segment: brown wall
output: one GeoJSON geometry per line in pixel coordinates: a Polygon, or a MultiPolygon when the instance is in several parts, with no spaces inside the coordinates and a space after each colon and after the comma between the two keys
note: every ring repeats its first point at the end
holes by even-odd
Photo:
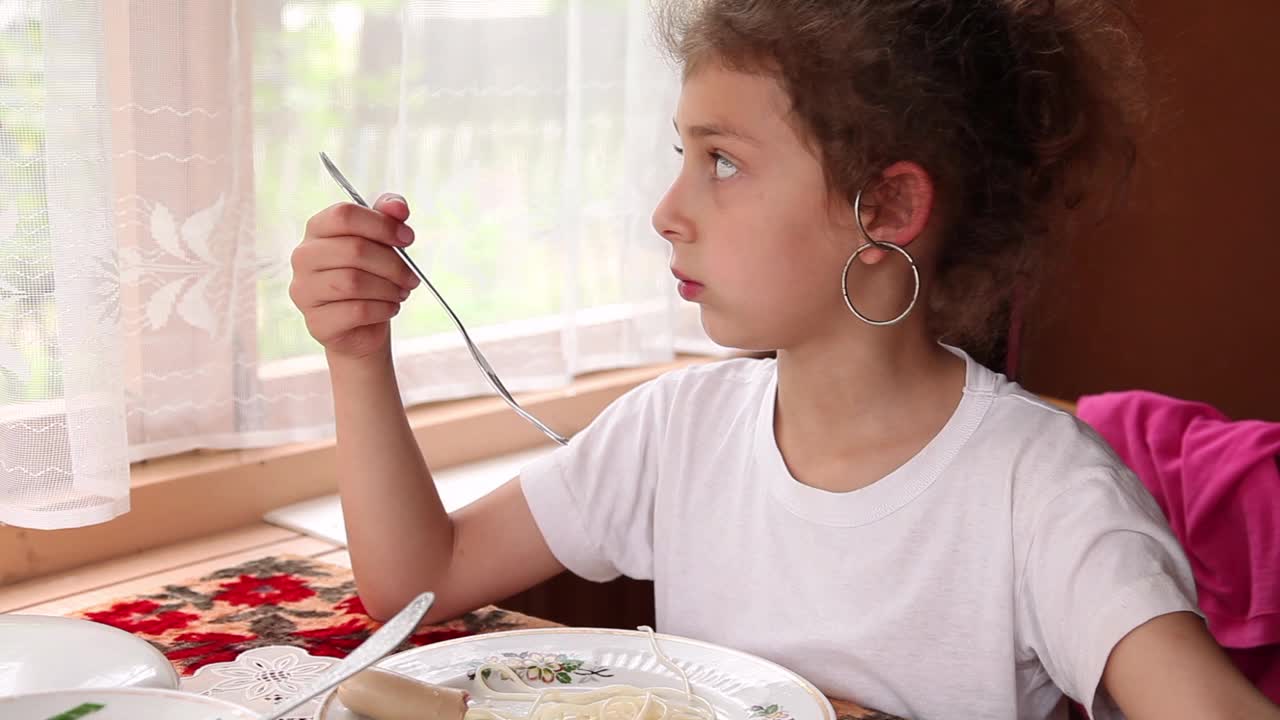
{"type": "Polygon", "coordinates": [[[1151,92],[1159,104],[1127,205],[1087,240],[1079,241],[1045,287],[1041,302],[1046,313],[1028,318],[1019,378],[1033,391],[1068,398],[1097,391],[1140,388],[1213,403],[1232,416],[1280,420],[1280,61],[1275,54],[1280,47],[1280,1],[1260,0],[1215,3],[1192,0],[1138,0],[1151,69],[1151,92]]]}
{"type": "Polygon", "coordinates": [[[622,578],[603,584],[591,582],[568,573],[564,573],[529,590],[498,603],[502,607],[570,626],[633,629],[641,625],[656,625],[653,582],[622,578]]]}

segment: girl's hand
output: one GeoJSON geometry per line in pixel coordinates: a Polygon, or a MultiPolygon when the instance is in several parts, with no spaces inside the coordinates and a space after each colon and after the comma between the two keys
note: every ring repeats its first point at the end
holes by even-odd
{"type": "Polygon", "coordinates": [[[317,213],[309,219],[303,240],[290,257],[294,275],[290,288],[290,298],[303,314],[310,334],[325,347],[328,354],[358,359],[388,352],[390,347],[389,320],[399,312],[400,305],[420,282],[393,250],[392,246],[404,247],[413,242],[414,232],[405,222],[410,212],[404,198],[393,194],[384,194],[374,204],[373,211],[351,203],[339,203],[317,213]]]}

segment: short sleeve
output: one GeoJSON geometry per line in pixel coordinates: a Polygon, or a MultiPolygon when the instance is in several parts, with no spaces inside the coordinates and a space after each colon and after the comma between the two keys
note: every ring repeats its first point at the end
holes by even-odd
{"type": "Polygon", "coordinates": [[[661,445],[670,401],[669,382],[660,377],[634,389],[616,400],[566,445],[522,469],[521,488],[540,531],[554,555],[569,571],[589,580],[604,582],[623,575],[638,579],[651,579],[653,570],[653,511],[661,445]]]}
{"type": "Polygon", "coordinates": [[[1155,503],[1137,479],[1125,469],[1103,470],[1094,466],[1090,477],[1076,478],[1039,509],[1034,522],[1017,597],[1019,633],[1060,689],[1088,709],[1092,717],[1113,717],[1114,707],[1099,687],[1105,665],[1115,645],[1132,630],[1157,616],[1180,611],[1198,612],[1193,577],[1186,558],[1155,503]]]}

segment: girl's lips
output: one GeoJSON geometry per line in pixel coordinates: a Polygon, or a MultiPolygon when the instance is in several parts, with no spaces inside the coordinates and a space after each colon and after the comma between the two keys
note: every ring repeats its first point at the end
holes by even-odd
{"type": "Polygon", "coordinates": [[[703,284],[687,280],[681,280],[678,285],[678,291],[681,297],[687,301],[694,301],[700,295],[704,288],[703,284]]]}
{"type": "Polygon", "coordinates": [[[692,301],[704,290],[704,286],[673,267],[671,270],[673,275],[680,281],[678,285],[678,292],[682,298],[688,301],[692,301]]]}

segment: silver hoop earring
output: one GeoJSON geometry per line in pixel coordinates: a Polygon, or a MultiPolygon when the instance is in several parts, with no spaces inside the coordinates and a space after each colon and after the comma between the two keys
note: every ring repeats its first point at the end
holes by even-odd
{"type": "Polygon", "coordinates": [[[899,323],[911,313],[917,301],[920,290],[920,279],[918,269],[914,259],[906,249],[896,244],[879,241],[872,238],[866,229],[861,218],[860,207],[862,193],[860,189],[855,197],[854,210],[857,225],[866,242],[857,248],[849,258],[843,269],[841,281],[842,292],[846,306],[857,318],[870,325],[877,326],[887,326],[899,323]],[[848,283],[848,272],[859,255],[868,248],[874,248],[884,251],[896,251],[906,259],[911,269],[914,285],[911,299],[907,307],[897,316],[888,320],[874,320],[862,314],[853,304],[849,296],[848,283]]]}

